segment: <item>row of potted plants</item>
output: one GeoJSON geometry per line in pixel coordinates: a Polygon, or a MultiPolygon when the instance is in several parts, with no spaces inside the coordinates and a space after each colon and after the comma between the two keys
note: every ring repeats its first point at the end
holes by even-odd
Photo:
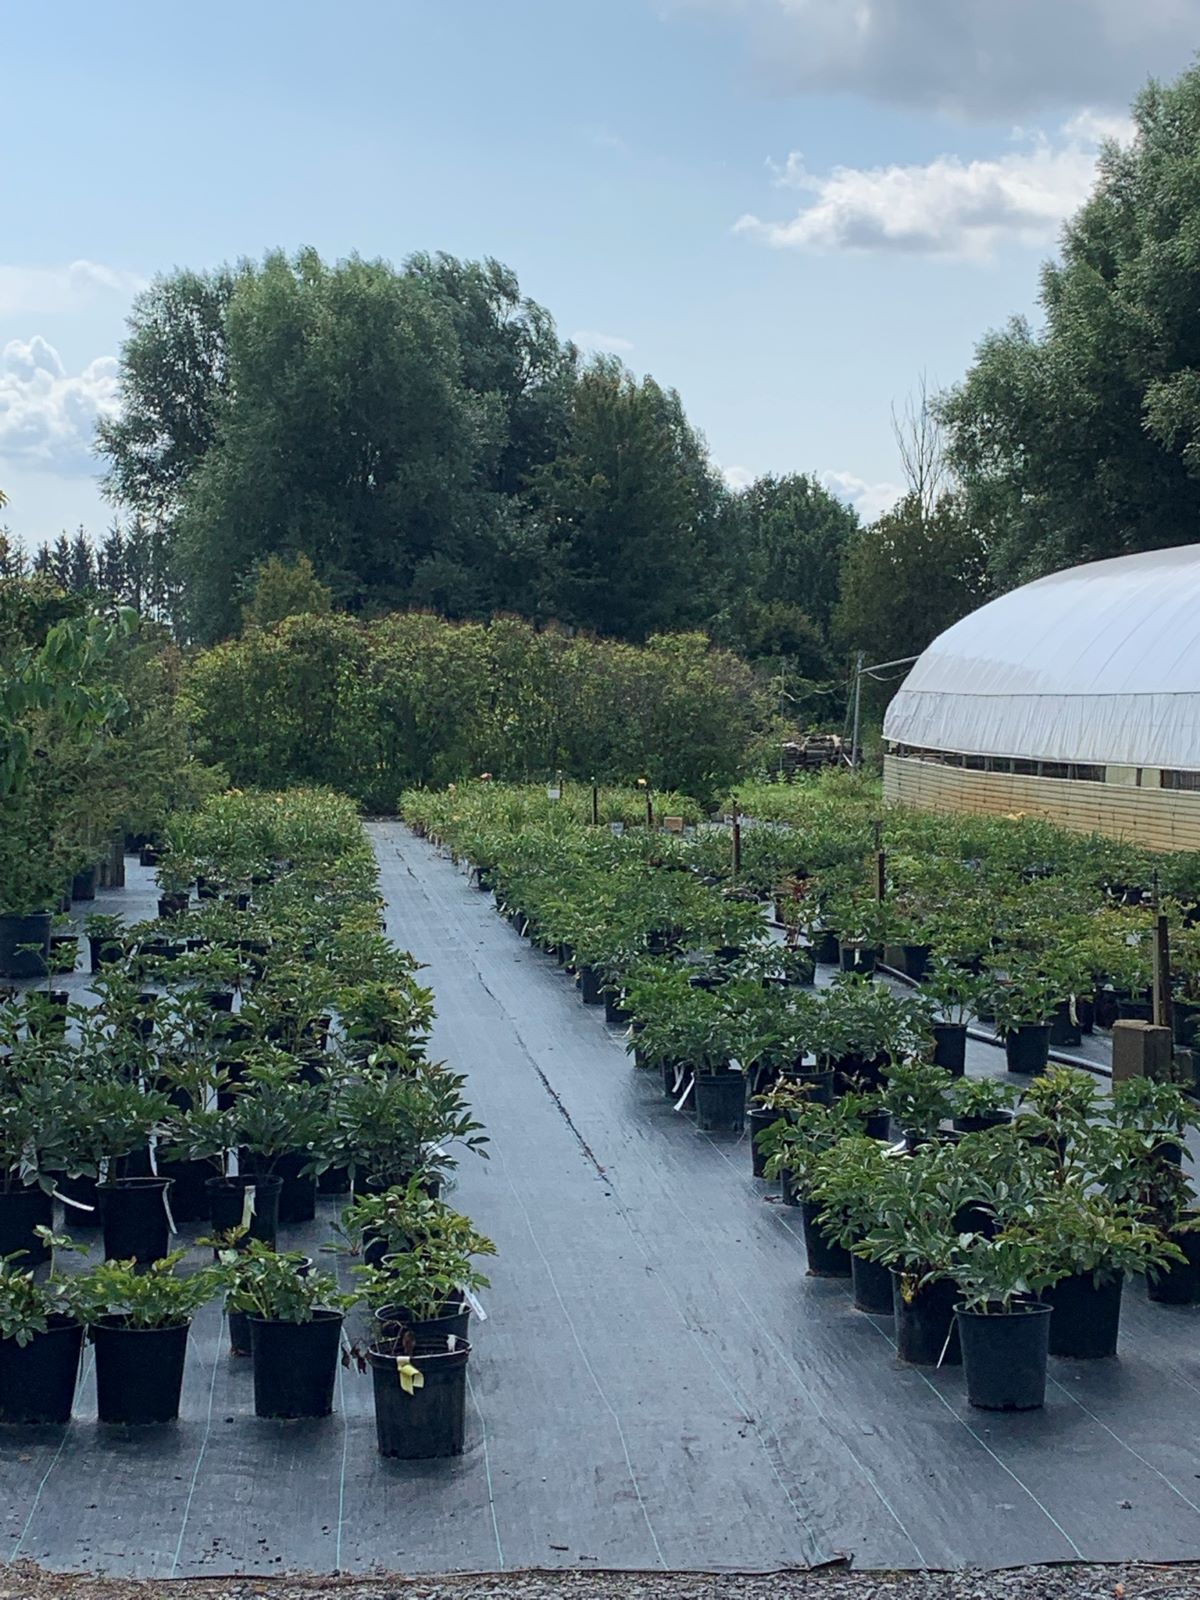
{"type": "MultiPolygon", "coordinates": [[[[318,1191],[353,1190],[359,1203],[397,1193],[407,1197],[410,1233],[416,1234],[417,1190],[427,1195],[427,1231],[451,1237],[437,1198],[462,1149],[484,1152],[486,1139],[465,1102],[463,1077],[427,1056],[433,1002],[411,957],[395,949],[383,931],[374,855],[350,803],[320,791],[282,795],[222,795],[173,824],[160,850],[160,917],[136,926],[92,926],[94,975],[86,1004],[37,990],[11,995],[0,1005],[0,1250],[21,1277],[48,1261],[53,1203],[58,1199],[71,1236],[100,1224],[106,1261],[85,1274],[51,1274],[55,1294],[82,1294],[73,1323],[93,1328],[98,1374],[113,1367],[101,1344],[128,1351],[120,1332],[169,1328],[160,1365],[142,1355],[130,1371],[146,1380],[145,1412],[158,1417],[166,1397],[177,1403],[188,1308],[224,1289],[234,1318],[287,1323],[291,1332],[265,1334],[261,1407],[288,1406],[287,1389],[304,1365],[292,1359],[296,1341],[322,1340],[317,1399],[332,1382],[327,1358],[349,1302],[330,1280],[277,1248],[280,1231],[315,1217],[318,1191]],[[221,1251],[215,1266],[180,1274],[171,1235],[188,1222],[201,1222],[221,1251]]],[[[397,1366],[394,1334],[379,1326],[376,1353],[408,1399],[420,1393],[421,1358],[466,1360],[467,1341],[404,1350],[397,1366]]],[[[421,1279],[459,1264],[427,1243],[408,1251],[411,1292],[388,1297],[409,1312],[429,1310],[421,1279]]]]}

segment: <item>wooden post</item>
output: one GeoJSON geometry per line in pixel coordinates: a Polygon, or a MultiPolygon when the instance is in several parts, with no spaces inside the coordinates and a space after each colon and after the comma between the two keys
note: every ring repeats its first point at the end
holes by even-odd
{"type": "Polygon", "coordinates": [[[886,897],[886,854],[883,847],[883,827],[882,820],[876,820],[874,825],[876,853],[875,860],[875,888],[877,901],[882,902],[886,897]]]}
{"type": "Polygon", "coordinates": [[[739,878],[741,870],[741,831],[740,814],[735,799],[735,805],[732,826],[732,874],[735,882],[739,878]]]}
{"type": "Polygon", "coordinates": [[[647,786],[646,795],[646,824],[649,829],[653,829],[654,821],[652,794],[647,786]]]}
{"type": "Polygon", "coordinates": [[[1160,913],[1156,918],[1154,954],[1153,1007],[1153,1021],[1158,1026],[1170,1029],[1172,1021],[1171,983],[1169,931],[1167,916],[1160,913]]]}
{"type": "Polygon", "coordinates": [[[591,787],[591,821],[593,826],[597,826],[599,821],[598,792],[598,786],[593,779],[591,787]]]}

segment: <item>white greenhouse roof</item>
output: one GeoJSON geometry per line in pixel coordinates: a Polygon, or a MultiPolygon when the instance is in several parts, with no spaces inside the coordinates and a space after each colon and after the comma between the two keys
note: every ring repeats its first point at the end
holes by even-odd
{"type": "Polygon", "coordinates": [[[1200,769],[1200,543],[1105,560],[1052,574],[993,600],[940,635],[919,658],[889,707],[883,732],[889,742],[937,750],[1033,760],[1200,769]]]}

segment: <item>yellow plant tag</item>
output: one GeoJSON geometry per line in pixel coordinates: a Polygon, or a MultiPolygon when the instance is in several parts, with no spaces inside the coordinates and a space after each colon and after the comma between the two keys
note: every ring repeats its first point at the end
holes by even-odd
{"type": "Polygon", "coordinates": [[[413,1363],[404,1358],[397,1358],[397,1368],[402,1389],[405,1393],[411,1395],[415,1390],[424,1386],[424,1375],[413,1363]]]}

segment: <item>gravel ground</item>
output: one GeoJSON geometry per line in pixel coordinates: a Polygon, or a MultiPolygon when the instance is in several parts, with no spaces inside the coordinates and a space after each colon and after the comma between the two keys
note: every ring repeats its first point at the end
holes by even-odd
{"type": "Polygon", "coordinates": [[[50,1574],[30,1565],[17,1565],[0,1573],[0,1600],[1177,1600],[1200,1595],[1200,1565],[1152,1566],[1044,1566],[985,1573],[977,1570],[941,1573],[854,1573],[842,1568],[760,1575],[532,1572],[417,1578],[381,1575],[367,1578],[240,1578],[136,1582],[50,1574]]]}

